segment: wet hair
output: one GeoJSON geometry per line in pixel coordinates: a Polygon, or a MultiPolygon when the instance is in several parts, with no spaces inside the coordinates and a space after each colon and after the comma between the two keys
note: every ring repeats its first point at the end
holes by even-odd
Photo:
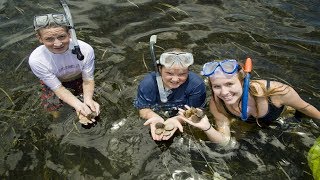
{"type": "Polygon", "coordinates": [[[189,52],[189,50],[185,49],[175,48],[172,48],[165,50],[164,53],[167,52],[189,52]]]}
{"type": "Polygon", "coordinates": [[[69,31],[69,27],[67,26],[57,25],[59,24],[53,23],[49,23],[47,26],[39,28],[40,29],[36,30],[36,34],[40,36],[41,36],[41,31],[44,29],[56,28],[60,27],[64,28],[67,33],[69,31]]]}

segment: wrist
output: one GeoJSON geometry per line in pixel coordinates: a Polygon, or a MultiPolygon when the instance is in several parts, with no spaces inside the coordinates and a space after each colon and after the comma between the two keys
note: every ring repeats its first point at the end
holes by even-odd
{"type": "Polygon", "coordinates": [[[152,117],[146,120],[150,120],[156,122],[164,122],[164,119],[162,117],[158,116],[153,116],[155,117],[152,117]]]}
{"type": "Polygon", "coordinates": [[[207,129],[203,129],[204,132],[209,131],[212,127],[211,123],[210,125],[207,129]]]}

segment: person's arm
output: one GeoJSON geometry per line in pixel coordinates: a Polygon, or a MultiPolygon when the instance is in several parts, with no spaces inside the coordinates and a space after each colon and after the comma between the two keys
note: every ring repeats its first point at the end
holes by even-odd
{"type": "Polygon", "coordinates": [[[83,90],[83,99],[85,104],[93,111],[97,113],[97,116],[100,112],[100,105],[95,101],[93,99],[95,84],[94,78],[95,60],[95,56],[93,48],[88,44],[82,41],[79,41],[79,44],[81,47],[82,52],[85,58],[81,63],[83,63],[82,72],[82,76],[83,82],[82,86],[83,90]]]}
{"type": "Polygon", "coordinates": [[[210,111],[213,115],[215,120],[216,128],[216,129],[211,125],[206,114],[199,122],[195,123],[193,122],[189,119],[183,116],[184,109],[183,111],[181,108],[179,114],[182,116],[178,117],[183,120],[189,124],[194,126],[204,131],[210,141],[217,143],[221,145],[226,145],[229,141],[231,137],[230,132],[230,123],[229,119],[217,110],[216,105],[214,102],[213,97],[212,97],[210,101],[210,111]]]}
{"type": "Polygon", "coordinates": [[[81,113],[82,115],[86,116],[91,113],[91,111],[87,105],[82,102],[76,97],[68,90],[63,86],[60,86],[58,89],[54,90],[54,93],[63,101],[75,109],[77,113],[81,113]]]}
{"type": "Polygon", "coordinates": [[[215,124],[216,129],[212,128],[205,132],[209,139],[213,142],[221,144],[225,144],[228,143],[231,137],[230,128],[230,120],[223,114],[219,112],[214,101],[214,97],[212,97],[210,101],[210,111],[213,115],[214,116],[215,124]]]}
{"type": "Polygon", "coordinates": [[[281,95],[278,95],[278,96],[280,100],[283,105],[287,105],[292,107],[297,110],[310,117],[315,119],[320,120],[320,111],[316,108],[302,99],[301,98],[297,92],[291,87],[286,85],[283,85],[286,87],[285,94],[281,95]]]}
{"type": "Polygon", "coordinates": [[[94,88],[95,84],[94,80],[83,80],[83,91],[84,103],[89,106],[91,110],[97,113],[97,115],[99,114],[100,110],[100,106],[97,102],[93,100],[94,88]]]}

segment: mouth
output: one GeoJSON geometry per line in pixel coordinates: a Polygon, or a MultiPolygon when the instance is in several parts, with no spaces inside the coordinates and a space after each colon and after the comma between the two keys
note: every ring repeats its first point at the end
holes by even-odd
{"type": "Polygon", "coordinates": [[[54,47],[54,49],[59,50],[63,49],[64,47],[65,46],[61,46],[59,47],[54,47]]]}
{"type": "Polygon", "coordinates": [[[230,94],[226,96],[222,96],[223,101],[228,102],[232,100],[233,100],[233,95],[230,94]]]}
{"type": "Polygon", "coordinates": [[[169,83],[173,86],[177,86],[181,83],[177,82],[171,82],[169,83]]]}

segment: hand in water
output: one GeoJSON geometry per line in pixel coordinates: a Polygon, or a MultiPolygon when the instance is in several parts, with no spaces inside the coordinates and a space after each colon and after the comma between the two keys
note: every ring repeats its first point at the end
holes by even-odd
{"type": "Polygon", "coordinates": [[[164,121],[164,119],[160,117],[153,117],[149,119],[144,123],[145,126],[150,125],[150,129],[153,140],[160,141],[161,141],[161,140],[163,136],[162,134],[160,135],[158,135],[155,133],[156,129],[156,124],[159,123],[163,123],[164,121]]]}
{"type": "Polygon", "coordinates": [[[82,115],[84,114],[78,113],[77,113],[79,120],[80,123],[84,125],[86,125],[94,123],[96,120],[94,119],[97,115],[97,113],[93,111],[92,113],[91,113],[86,116],[82,115]]]}
{"type": "Polygon", "coordinates": [[[183,128],[181,124],[177,118],[178,117],[174,117],[167,119],[164,123],[165,126],[164,129],[165,130],[163,134],[165,135],[162,138],[162,140],[167,140],[171,138],[173,136],[177,129],[179,129],[180,132],[183,132],[183,128]]]}
{"type": "MultiPolygon", "coordinates": [[[[192,117],[187,118],[185,115],[186,110],[182,109],[179,108],[179,119],[180,119],[186,122],[191,125],[196,127],[202,130],[207,130],[210,126],[211,128],[211,125],[206,115],[203,114],[202,118],[197,122],[193,121],[192,118],[192,117]]],[[[192,109],[189,106],[185,105],[185,106],[187,110],[192,109]]],[[[198,108],[196,108],[197,111],[201,111],[202,113],[202,110],[198,108]]]]}

